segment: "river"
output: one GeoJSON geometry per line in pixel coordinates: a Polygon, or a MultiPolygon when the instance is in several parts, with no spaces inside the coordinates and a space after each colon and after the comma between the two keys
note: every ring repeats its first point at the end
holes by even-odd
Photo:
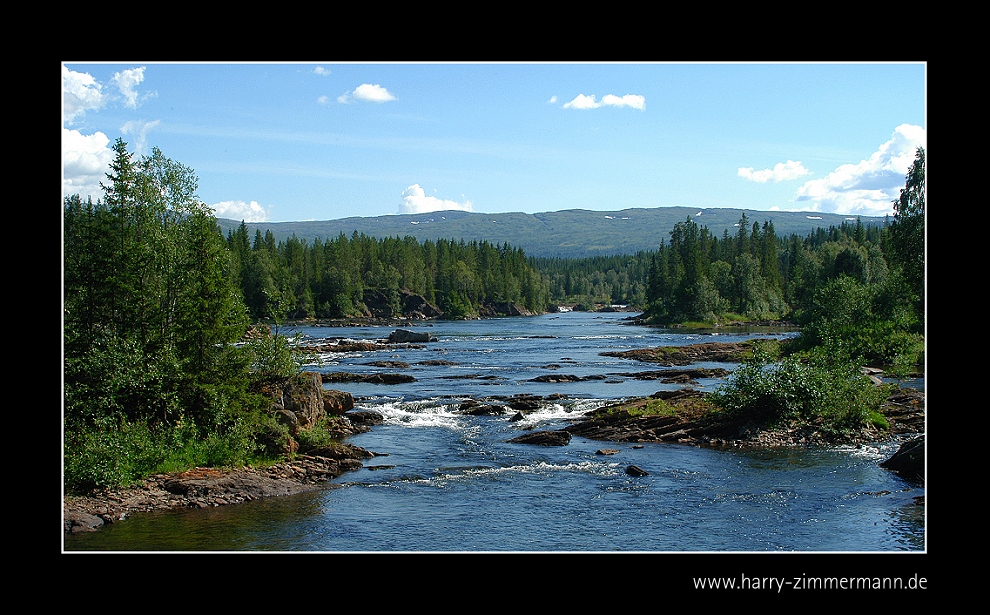
{"type": "MultiPolygon", "coordinates": [[[[318,492],[213,509],[141,514],[93,533],[65,536],[64,549],[77,551],[447,552],[901,553],[926,551],[925,509],[915,501],[925,490],[878,466],[897,449],[898,441],[860,446],[741,451],[668,444],[631,445],[574,438],[564,447],[545,447],[507,442],[528,429],[555,429],[606,402],[682,386],[632,378],[626,374],[660,367],[602,355],[603,351],[768,337],[789,337],[796,333],[765,330],[725,333],[685,333],[626,324],[628,314],[573,312],[526,317],[430,323],[409,328],[437,336],[437,342],[380,352],[328,354],[306,369],[360,373],[397,372],[415,376],[415,382],[403,384],[324,384],[354,394],[357,410],[378,410],[386,421],[348,441],[381,455],[365,462],[364,468],[342,475],[318,492]],[[463,399],[523,394],[565,396],[514,422],[509,416],[472,416],[457,411],[463,399]],[[531,381],[547,373],[602,378],[552,384],[531,381]],[[633,477],[623,471],[631,463],[647,470],[648,476],[633,477]],[[402,361],[410,367],[385,368],[369,364],[378,361],[402,361]],[[603,447],[620,450],[611,456],[597,453],[603,447]]],[[[291,330],[310,338],[383,339],[394,327],[304,327],[291,330]]],[[[694,386],[713,391],[722,381],[702,379],[694,386]]],[[[734,368],[732,364],[702,363],[691,367],[734,368]]]]}

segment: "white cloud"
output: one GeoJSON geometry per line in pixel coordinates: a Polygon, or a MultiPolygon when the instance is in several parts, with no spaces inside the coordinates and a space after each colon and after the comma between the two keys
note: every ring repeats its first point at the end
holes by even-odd
{"type": "Polygon", "coordinates": [[[92,135],[84,135],[75,130],[63,129],[62,134],[63,188],[63,197],[79,194],[83,201],[90,197],[95,202],[103,198],[103,193],[100,183],[106,180],[114,154],[109,146],[110,138],[102,132],[97,132],[92,135]]]}
{"type": "Polygon", "coordinates": [[[903,124],[895,129],[891,139],[884,143],[867,159],[855,164],[842,165],[822,179],[808,181],[798,190],[795,202],[809,204],[814,211],[880,216],[893,213],[892,201],[896,199],[904,186],[905,176],[914,159],[918,147],[925,147],[926,141],[925,129],[919,126],[903,124]]]}
{"type": "Polygon", "coordinates": [[[137,140],[133,144],[129,144],[130,149],[134,154],[143,155],[149,153],[147,136],[151,129],[157,126],[161,122],[157,120],[148,122],[132,120],[125,123],[121,128],[121,132],[125,135],[136,135],[137,140]]]}
{"type": "Polygon", "coordinates": [[[263,222],[267,220],[268,212],[258,202],[254,201],[248,202],[236,200],[230,201],[222,201],[210,206],[214,211],[216,217],[248,222],[263,222]]]}
{"type": "MultiPolygon", "coordinates": [[[[99,110],[115,97],[105,93],[102,85],[89,74],[72,71],[63,65],[62,70],[63,98],[63,120],[68,124],[83,116],[87,111],[99,110]]],[[[140,95],[136,88],[144,79],[145,67],[124,70],[115,73],[111,81],[120,93],[124,106],[135,110],[142,99],[157,96],[153,91],[140,95]]]]}
{"type": "Polygon", "coordinates": [[[389,101],[396,100],[396,97],[380,85],[363,84],[351,91],[339,96],[337,100],[342,103],[350,102],[353,98],[360,101],[382,103],[389,101]]]}
{"type": "Polygon", "coordinates": [[[313,69],[313,73],[318,75],[325,76],[331,74],[331,71],[321,66],[318,66],[313,69]]]}
{"type": "Polygon", "coordinates": [[[454,210],[473,211],[473,204],[469,201],[465,201],[461,203],[449,200],[444,200],[431,196],[426,196],[425,192],[421,186],[417,184],[413,184],[405,189],[402,194],[403,201],[399,209],[399,213],[407,214],[410,213],[423,213],[447,210],[454,210]]]}
{"type": "Polygon", "coordinates": [[[755,171],[753,167],[743,168],[738,168],[738,175],[750,181],[761,183],[765,183],[770,181],[777,182],[794,179],[812,173],[798,161],[789,160],[784,163],[778,163],[771,169],[767,169],[755,171]]]}
{"type": "Polygon", "coordinates": [[[605,106],[628,107],[641,110],[645,110],[645,96],[629,94],[620,97],[612,94],[605,95],[599,103],[594,95],[589,96],[580,94],[572,100],[564,104],[562,108],[587,109],[593,109],[605,106]]]}
{"type": "Polygon", "coordinates": [[[548,104],[556,104],[558,100],[558,96],[554,95],[548,100],[548,104]]]}
{"type": "Polygon", "coordinates": [[[580,94],[569,102],[564,104],[562,108],[588,109],[592,109],[599,106],[594,95],[588,96],[580,94]]]}
{"type": "Polygon", "coordinates": [[[144,73],[145,67],[130,69],[115,73],[113,77],[113,81],[123,96],[125,106],[133,109],[137,107],[138,103],[138,94],[136,88],[144,79],[144,73]]]}
{"type": "Polygon", "coordinates": [[[70,124],[78,117],[84,115],[86,111],[97,110],[106,104],[106,98],[102,92],[102,87],[90,74],[73,71],[62,65],[63,113],[63,120],[70,124]]]}
{"type": "Polygon", "coordinates": [[[318,97],[317,102],[322,105],[324,105],[329,101],[329,97],[325,95],[321,95],[323,96],[318,97]]]}

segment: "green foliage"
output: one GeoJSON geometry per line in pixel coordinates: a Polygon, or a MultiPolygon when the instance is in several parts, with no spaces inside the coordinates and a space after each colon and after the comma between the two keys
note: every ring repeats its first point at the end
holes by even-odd
{"type": "Polygon", "coordinates": [[[444,240],[419,242],[410,236],[378,239],[355,233],[350,238],[342,234],[331,240],[318,239],[310,245],[294,236],[276,243],[273,236],[256,237],[253,249],[245,249],[245,230],[240,228],[228,234],[227,243],[239,253],[236,279],[252,318],[285,319],[360,317],[372,315],[368,306],[381,301],[387,313],[375,315],[394,316],[402,313],[402,290],[421,295],[441,309],[447,318],[465,318],[479,315],[482,306],[497,303],[520,304],[532,311],[541,312],[547,308],[550,295],[547,281],[529,262],[522,250],[487,243],[444,240]]]}
{"type": "Polygon", "coordinates": [[[875,424],[879,422],[876,418],[888,393],[887,387],[878,387],[867,377],[861,374],[857,365],[822,348],[817,348],[805,357],[791,355],[775,361],[771,355],[758,349],[752,359],[746,361],[732,373],[726,383],[707,397],[708,401],[730,414],[746,417],[770,425],[779,425],[794,421],[817,424],[825,430],[840,432],[861,427],[868,422],[875,424]]]}
{"type": "Polygon", "coordinates": [[[807,310],[802,313],[800,321],[803,325],[802,335],[794,344],[795,349],[805,349],[822,346],[842,355],[859,364],[892,366],[901,371],[918,362],[924,339],[919,334],[913,333],[914,313],[909,308],[909,302],[898,299],[897,277],[888,278],[881,284],[866,284],[844,274],[824,284],[815,294],[807,310]]]}
{"type": "Polygon", "coordinates": [[[300,367],[293,349],[295,338],[291,338],[276,332],[266,331],[260,335],[250,340],[247,345],[252,354],[252,373],[255,378],[267,381],[276,381],[284,379],[298,372],[300,367]]]}
{"type": "Polygon", "coordinates": [[[920,322],[924,320],[925,300],[925,227],[926,195],[926,156],[924,148],[918,148],[915,159],[905,178],[905,186],[901,191],[898,199],[893,203],[895,211],[895,221],[891,228],[892,259],[902,272],[906,284],[913,297],[913,305],[920,322]]]}
{"type": "Polygon", "coordinates": [[[296,437],[300,445],[300,449],[304,450],[326,446],[337,443],[340,439],[341,428],[345,420],[340,417],[332,416],[323,416],[316,424],[309,428],[299,432],[296,437]]]}
{"type": "Polygon", "coordinates": [[[64,234],[64,409],[66,484],[79,487],[123,484],[153,469],[174,451],[199,446],[193,457],[210,463],[241,459],[252,446],[241,418],[254,412],[256,401],[247,391],[250,356],[235,344],[246,331],[247,315],[239,291],[229,277],[235,263],[208,208],[195,198],[196,179],[191,170],[164,157],[158,149],[136,161],[118,139],[103,202],[81,202],[77,195],[66,199],[63,212],[64,234]],[[173,431],[177,425],[198,426],[183,433],[178,447],[173,431]]]}
{"type": "Polygon", "coordinates": [[[212,467],[241,466],[252,460],[256,444],[243,424],[222,433],[203,433],[190,422],[154,428],[142,422],[123,422],[71,432],[66,435],[64,463],[64,484],[67,491],[73,493],[84,493],[97,489],[137,484],[143,478],[153,474],[185,470],[192,467],[212,467]]]}

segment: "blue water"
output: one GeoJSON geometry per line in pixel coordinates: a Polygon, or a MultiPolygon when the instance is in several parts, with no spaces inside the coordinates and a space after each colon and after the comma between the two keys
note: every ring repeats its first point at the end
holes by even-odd
{"type": "MultiPolygon", "coordinates": [[[[663,367],[600,355],[601,351],[794,335],[789,333],[684,334],[624,324],[625,314],[566,313],[534,317],[452,322],[410,328],[438,336],[437,342],[379,352],[328,354],[307,368],[325,372],[396,372],[414,375],[416,382],[401,385],[327,384],[355,395],[357,409],[381,411],[386,422],[348,441],[382,455],[365,461],[364,468],[339,477],[319,492],[203,511],[184,511],[139,515],[95,533],[66,537],[66,550],[159,551],[400,552],[900,552],[925,550],[924,510],[914,500],[925,491],[878,466],[897,449],[897,442],[854,447],[737,451],[668,444],[633,445],[574,438],[563,448],[508,443],[527,429],[556,429],[606,402],[682,386],[633,379],[626,374],[663,367]],[[500,416],[468,416],[457,410],[465,398],[504,397],[520,394],[565,395],[514,423],[510,412],[500,416]],[[529,381],[548,373],[605,376],[603,380],[550,384],[529,381]],[[392,369],[367,365],[378,360],[406,361],[410,368],[392,369]],[[650,472],[635,478],[624,472],[631,463],[650,472]],[[603,448],[619,449],[615,455],[597,454],[603,448]],[[451,365],[422,365],[440,358],[451,365]]],[[[308,327],[297,330],[308,338],[382,339],[393,328],[357,327],[350,328],[308,327]]],[[[712,391],[721,380],[702,380],[695,387],[712,391]]],[[[726,364],[702,364],[694,367],[734,367],[726,364]]]]}

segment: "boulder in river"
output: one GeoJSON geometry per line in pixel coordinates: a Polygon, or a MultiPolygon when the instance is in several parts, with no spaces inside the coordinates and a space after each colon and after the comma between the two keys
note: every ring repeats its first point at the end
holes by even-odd
{"type": "Polygon", "coordinates": [[[572,435],[566,431],[560,430],[552,431],[538,431],[525,434],[516,437],[509,440],[510,443],[535,444],[545,446],[561,446],[569,444],[572,435]]]}
{"type": "Polygon", "coordinates": [[[415,377],[406,374],[386,373],[360,374],[356,374],[344,372],[332,372],[323,375],[324,381],[333,382],[362,382],[374,384],[395,384],[406,383],[415,381],[415,377]]]}
{"type": "Polygon", "coordinates": [[[625,473],[631,476],[639,477],[646,476],[649,474],[647,471],[635,465],[630,465],[625,469],[625,473]]]}
{"type": "Polygon", "coordinates": [[[432,342],[437,340],[436,336],[432,336],[427,332],[416,332],[403,329],[396,329],[388,336],[388,343],[432,342]]]}
{"type": "Polygon", "coordinates": [[[890,470],[907,479],[924,481],[925,471],[925,436],[922,434],[902,444],[890,458],[880,463],[880,466],[890,470]]]}

